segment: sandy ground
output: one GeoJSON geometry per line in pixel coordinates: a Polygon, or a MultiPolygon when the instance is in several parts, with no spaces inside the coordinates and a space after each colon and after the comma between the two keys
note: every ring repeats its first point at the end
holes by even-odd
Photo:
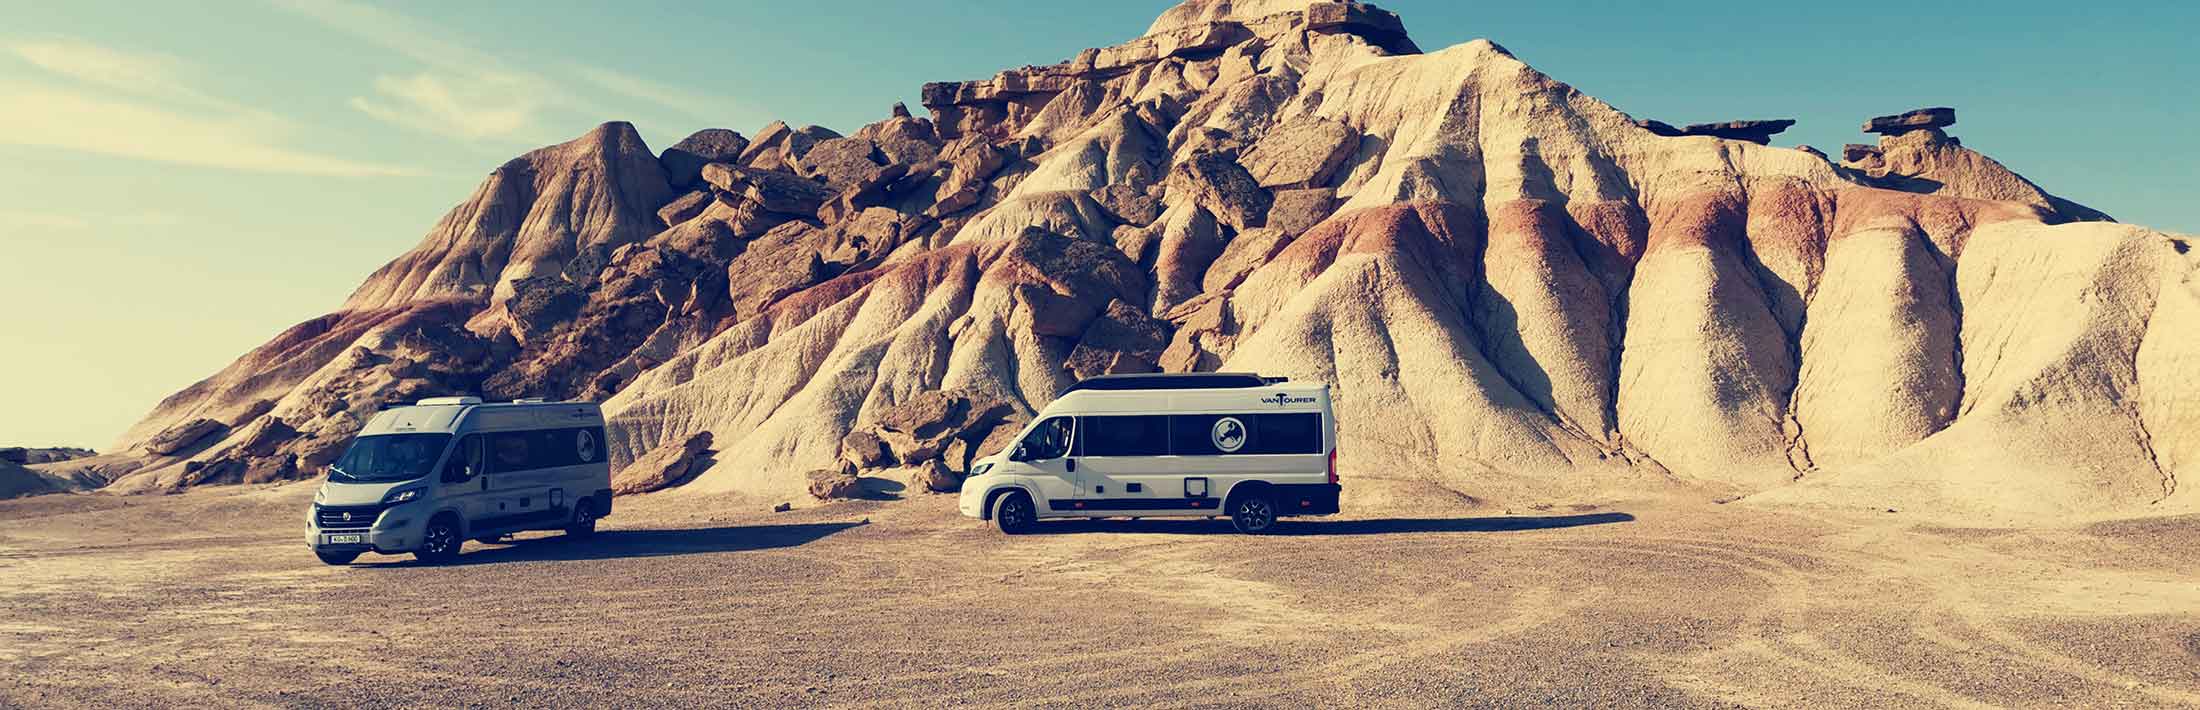
{"type": "Polygon", "coordinates": [[[2133,521],[2069,530],[1952,529],[1887,516],[1835,518],[1737,507],[1661,503],[1536,512],[1461,507],[1294,523],[1285,535],[1247,538],[1209,521],[1051,523],[1041,535],[1009,538],[954,515],[950,498],[842,504],[773,515],[748,502],[688,496],[628,500],[596,540],[570,543],[548,535],[508,545],[469,544],[460,564],[436,568],[372,554],[351,568],[322,567],[299,542],[311,484],[157,497],[53,496],[0,504],[0,706],[908,706],[962,705],[1899,707],[1920,706],[2146,707],[2200,705],[2200,519],[2133,521]]]}

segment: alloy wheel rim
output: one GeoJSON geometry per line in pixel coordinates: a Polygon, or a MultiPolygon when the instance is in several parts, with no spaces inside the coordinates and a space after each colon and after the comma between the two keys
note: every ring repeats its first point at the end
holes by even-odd
{"type": "Polygon", "coordinates": [[[1255,499],[1247,502],[1243,509],[1246,520],[1247,526],[1254,529],[1263,529],[1270,523],[1270,508],[1264,500],[1255,499]]]}
{"type": "Polygon", "coordinates": [[[440,553],[448,549],[451,540],[454,536],[453,531],[447,526],[440,525],[431,529],[429,533],[426,546],[431,553],[440,553]]]}

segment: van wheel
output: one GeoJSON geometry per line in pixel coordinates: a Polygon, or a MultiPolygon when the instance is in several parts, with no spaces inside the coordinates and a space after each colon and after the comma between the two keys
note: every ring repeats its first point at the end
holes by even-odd
{"type": "Polygon", "coordinates": [[[455,560],[459,555],[463,540],[459,535],[458,524],[452,517],[445,515],[431,519],[424,531],[420,546],[414,553],[416,560],[429,564],[439,564],[455,560]]]}
{"type": "Polygon", "coordinates": [[[322,552],[316,551],[316,556],[325,564],[335,566],[349,565],[362,553],[354,552],[322,552]]]}
{"type": "Polygon", "coordinates": [[[1035,508],[1029,496],[1019,490],[998,497],[995,501],[992,513],[993,520],[1000,531],[1005,534],[1014,535],[1028,533],[1036,522],[1035,508]]]}
{"type": "Polygon", "coordinates": [[[573,520],[566,530],[566,534],[569,538],[578,539],[585,539],[595,534],[597,522],[595,507],[590,501],[584,499],[576,503],[576,512],[573,520]]]}
{"type": "Polygon", "coordinates": [[[1273,498],[1265,491],[1243,494],[1232,504],[1230,512],[1233,525],[1238,532],[1246,534],[1263,534],[1272,530],[1277,520],[1273,498]]]}

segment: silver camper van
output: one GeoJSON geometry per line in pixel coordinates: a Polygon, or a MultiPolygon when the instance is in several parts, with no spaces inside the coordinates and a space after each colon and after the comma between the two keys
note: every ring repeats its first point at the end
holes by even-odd
{"type": "Polygon", "coordinates": [[[1283,517],[1337,515],[1342,487],[1335,468],[1336,430],[1330,387],[1240,372],[1102,376],[1082,381],[1049,403],[1013,444],[976,462],[962,489],[959,506],[962,515],[992,522],[1005,534],[1028,532],[1036,521],[1053,518],[1228,516],[1241,533],[1267,533],[1283,517]]]}
{"type": "Polygon", "coordinates": [[[573,536],[592,535],[597,521],[612,512],[612,499],[602,411],[596,403],[528,400],[491,404],[472,397],[434,398],[378,412],[356,436],[347,451],[331,467],[308,516],[307,543],[324,563],[346,565],[363,553],[400,554],[409,552],[422,562],[437,563],[456,558],[465,539],[493,542],[515,532],[560,529],[573,536]]]}

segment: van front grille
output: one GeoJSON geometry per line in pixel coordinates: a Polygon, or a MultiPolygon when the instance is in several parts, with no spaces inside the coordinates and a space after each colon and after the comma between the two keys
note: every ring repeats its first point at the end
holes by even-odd
{"type": "Polygon", "coordinates": [[[382,506],[322,506],[316,508],[316,521],[322,529],[369,529],[382,511],[382,506]]]}

